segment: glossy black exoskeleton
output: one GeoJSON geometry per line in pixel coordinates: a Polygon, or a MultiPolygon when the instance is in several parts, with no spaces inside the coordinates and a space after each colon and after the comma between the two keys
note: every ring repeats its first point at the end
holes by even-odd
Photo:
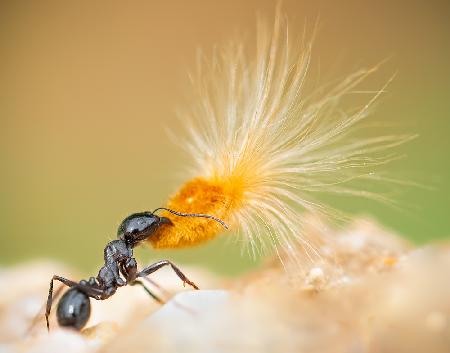
{"type": "Polygon", "coordinates": [[[167,218],[163,217],[159,217],[151,213],[147,212],[143,212],[139,213],[135,213],[129,216],[123,220],[118,229],[117,234],[118,238],[125,241],[130,244],[139,242],[144,240],[150,236],[154,231],[157,228],[162,224],[171,224],[171,221],[167,218]]]}
{"type": "Polygon", "coordinates": [[[187,217],[200,217],[213,219],[227,228],[224,222],[212,216],[203,214],[189,214],[181,213],[165,208],[159,208],[152,212],[144,212],[131,214],[121,222],[117,234],[118,239],[108,243],[104,250],[104,264],[99,271],[97,276],[77,282],[55,275],[51,278],[45,313],[46,323],[49,330],[49,317],[53,300],[53,283],[56,279],[71,288],[59,299],[57,310],[57,319],[60,326],[69,327],[79,330],[83,328],[90,316],[90,297],[99,300],[104,300],[115,294],[118,288],[127,285],[141,285],[151,297],[160,302],[163,302],[149,290],[140,279],[143,278],[165,266],[170,266],[181,280],[196,289],[199,288],[191,281],[171,262],[167,260],[161,260],[139,271],[137,267],[137,263],[133,255],[133,248],[149,238],[160,226],[173,224],[169,219],[153,214],[158,210],[163,209],[178,216],[187,217]]]}
{"type": "Polygon", "coordinates": [[[83,292],[74,287],[66,292],[61,298],[58,304],[57,309],[57,316],[58,324],[63,327],[70,327],[74,328],[78,330],[82,328],[87,322],[90,316],[91,308],[89,297],[83,292]]]}

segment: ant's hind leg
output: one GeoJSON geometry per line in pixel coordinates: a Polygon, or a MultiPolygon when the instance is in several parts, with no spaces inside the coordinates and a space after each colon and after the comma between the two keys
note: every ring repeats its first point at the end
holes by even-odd
{"type": "Polygon", "coordinates": [[[144,277],[158,270],[163,267],[168,265],[172,268],[179,278],[183,281],[183,286],[186,283],[193,287],[193,288],[198,290],[199,289],[197,285],[193,282],[188,279],[181,271],[180,269],[171,262],[167,260],[161,260],[145,268],[137,274],[137,277],[144,277]]]}
{"type": "MultiPolygon", "coordinates": [[[[53,281],[57,280],[58,281],[69,287],[72,287],[77,285],[77,283],[60,276],[56,275],[54,275],[51,280],[48,295],[46,306],[46,310],[45,314],[47,329],[49,332],[49,318],[51,310],[51,308],[53,300],[53,281]]],[[[58,288],[57,295],[56,294],[55,297],[59,294],[60,290],[58,288]]]]}
{"type": "Polygon", "coordinates": [[[165,301],[160,298],[150,291],[141,281],[137,280],[134,281],[129,284],[133,286],[135,285],[139,285],[142,286],[142,287],[147,293],[150,296],[156,301],[161,304],[165,304],[165,301]]]}
{"type": "MultiPolygon", "coordinates": [[[[44,303],[41,308],[35,316],[32,321],[26,332],[27,335],[30,334],[37,324],[44,313],[46,309],[46,304],[44,303]]],[[[62,292],[64,286],[61,284],[57,289],[53,291],[53,297],[52,301],[56,300],[62,292]]]]}

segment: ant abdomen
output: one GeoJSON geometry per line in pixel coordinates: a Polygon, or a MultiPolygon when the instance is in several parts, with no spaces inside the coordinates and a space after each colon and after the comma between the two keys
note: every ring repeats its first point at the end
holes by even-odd
{"type": "Polygon", "coordinates": [[[83,328],[87,322],[90,316],[91,307],[89,297],[85,293],[74,287],[70,289],[63,295],[59,301],[57,308],[57,319],[60,326],[65,327],[73,328],[79,330],[83,328]]]}

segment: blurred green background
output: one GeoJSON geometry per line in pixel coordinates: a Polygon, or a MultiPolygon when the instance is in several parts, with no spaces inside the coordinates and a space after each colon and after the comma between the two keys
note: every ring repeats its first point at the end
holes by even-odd
{"type": "MultiPolygon", "coordinates": [[[[152,209],[163,204],[183,179],[184,154],[165,136],[164,128],[178,129],[175,110],[187,104],[187,73],[194,68],[197,48],[207,51],[241,33],[247,33],[250,40],[254,37],[256,12],[273,17],[276,2],[258,0],[192,1],[12,1],[2,0],[0,4],[0,159],[2,167],[0,177],[0,266],[43,257],[60,260],[87,272],[94,272],[102,260],[102,251],[106,241],[114,238],[117,226],[123,217],[134,211],[152,209]]],[[[282,9],[289,16],[291,33],[302,33],[306,19],[309,27],[318,19],[320,24],[313,52],[313,61],[327,77],[342,76],[362,67],[368,67],[388,58],[371,89],[379,89],[393,73],[398,74],[376,109],[374,120],[388,122],[399,131],[418,133],[420,137],[402,149],[408,156],[385,168],[407,179],[434,186],[435,190],[408,187],[398,200],[408,212],[399,212],[384,206],[351,199],[336,200],[336,205],[356,214],[370,214],[387,227],[419,243],[450,236],[450,174],[449,157],[450,115],[450,1],[285,1],[282,9]]],[[[253,266],[252,260],[240,255],[240,246],[223,237],[209,244],[195,249],[160,252],[144,249],[138,251],[141,261],[167,257],[176,261],[204,265],[212,270],[231,275],[253,266]]]]}

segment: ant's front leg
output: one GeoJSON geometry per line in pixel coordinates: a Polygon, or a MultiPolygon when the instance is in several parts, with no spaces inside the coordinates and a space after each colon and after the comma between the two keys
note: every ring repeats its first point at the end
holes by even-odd
{"type": "Polygon", "coordinates": [[[125,262],[120,265],[120,271],[125,278],[128,284],[130,284],[134,282],[137,277],[137,263],[135,259],[133,258],[128,258],[125,262]]]}
{"type": "Polygon", "coordinates": [[[168,265],[172,268],[179,278],[183,281],[183,286],[186,283],[193,287],[193,288],[198,290],[199,289],[197,285],[193,282],[188,279],[181,271],[180,269],[171,262],[167,260],[161,260],[145,268],[137,274],[137,277],[144,277],[158,270],[163,267],[168,265]]]}

